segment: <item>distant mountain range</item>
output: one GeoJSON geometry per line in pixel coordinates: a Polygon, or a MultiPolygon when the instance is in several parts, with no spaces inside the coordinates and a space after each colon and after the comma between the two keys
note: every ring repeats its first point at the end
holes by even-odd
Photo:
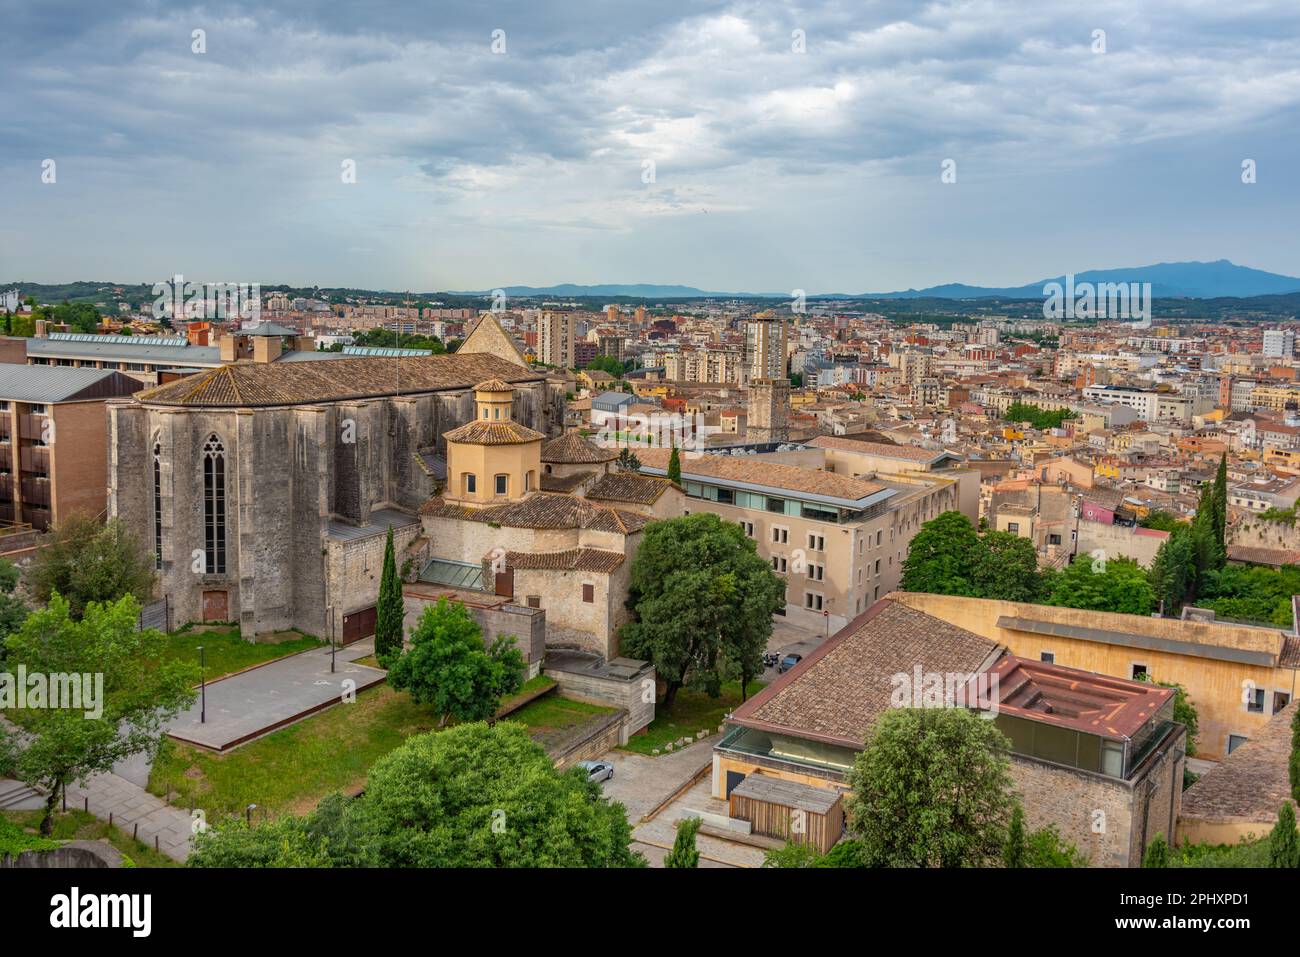
{"type": "MultiPolygon", "coordinates": [[[[1212,262],[1160,263],[1141,267],[1089,270],[1075,274],[1075,283],[1150,283],[1153,297],[1201,299],[1287,294],[1300,292],[1300,279],[1237,265],[1226,259],[1212,262]]],[[[517,286],[501,287],[511,297],[625,297],[664,300],[699,298],[790,298],[791,292],[770,293],[705,291],[692,286],[645,284],[613,284],[583,285],[567,283],[547,287],[517,286]]],[[[1037,299],[1044,297],[1043,287],[1050,282],[1065,283],[1064,275],[1014,287],[990,287],[953,283],[893,292],[839,293],[808,293],[809,299],[907,299],[911,298],[972,299],[994,298],[1037,299]]],[[[492,291],[485,291],[456,293],[456,295],[487,295],[492,291]]]]}

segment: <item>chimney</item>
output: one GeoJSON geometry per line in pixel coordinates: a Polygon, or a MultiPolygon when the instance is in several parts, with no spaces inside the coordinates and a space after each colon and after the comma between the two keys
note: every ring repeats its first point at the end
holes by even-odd
{"type": "Polygon", "coordinates": [[[44,319],[37,319],[35,322],[35,332],[34,337],[39,338],[48,338],[48,321],[44,319]]]}
{"type": "Polygon", "coordinates": [[[237,337],[233,335],[228,334],[223,336],[219,339],[219,357],[222,362],[233,362],[237,361],[237,337]]]}
{"type": "Polygon", "coordinates": [[[273,362],[280,357],[282,350],[282,342],[278,336],[258,336],[253,338],[253,361],[257,363],[268,364],[273,362]]]}

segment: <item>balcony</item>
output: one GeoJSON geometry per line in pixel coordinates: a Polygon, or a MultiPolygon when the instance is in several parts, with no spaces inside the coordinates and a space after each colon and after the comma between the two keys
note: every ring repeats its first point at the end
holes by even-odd
{"type": "Polygon", "coordinates": [[[18,416],[20,437],[26,439],[39,439],[48,440],[49,436],[48,432],[49,428],[47,416],[42,414],[28,414],[18,416]]]}
{"type": "Polygon", "coordinates": [[[50,449],[45,446],[25,446],[20,449],[20,457],[21,469],[25,472],[39,472],[48,474],[50,469],[50,449]]]}
{"type": "Polygon", "coordinates": [[[25,506],[34,507],[49,508],[51,500],[49,481],[32,479],[21,479],[21,486],[22,500],[25,506]]]}

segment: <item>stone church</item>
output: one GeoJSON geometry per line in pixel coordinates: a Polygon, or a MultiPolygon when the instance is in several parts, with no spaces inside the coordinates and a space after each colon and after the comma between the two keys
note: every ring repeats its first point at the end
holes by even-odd
{"type": "Polygon", "coordinates": [[[361,357],[318,353],[293,363],[238,362],[190,375],[109,404],[109,512],[136,528],[155,554],[161,594],[170,602],[173,623],[216,621],[237,622],[246,637],[293,627],[321,637],[371,631],[385,534],[392,525],[401,551],[421,533],[417,510],[439,491],[445,474],[445,435],[477,420],[474,386],[489,379],[509,386],[508,418],[543,438],[560,434],[563,421],[563,390],[529,367],[491,316],[481,320],[456,355],[361,357]]]}

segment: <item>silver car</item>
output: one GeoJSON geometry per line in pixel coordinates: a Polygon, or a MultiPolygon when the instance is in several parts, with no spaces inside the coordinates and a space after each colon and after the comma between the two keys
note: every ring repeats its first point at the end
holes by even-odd
{"type": "Polygon", "coordinates": [[[584,760],[577,762],[577,766],[584,768],[588,773],[588,780],[592,782],[599,782],[613,778],[614,767],[611,763],[603,761],[584,760]]]}

